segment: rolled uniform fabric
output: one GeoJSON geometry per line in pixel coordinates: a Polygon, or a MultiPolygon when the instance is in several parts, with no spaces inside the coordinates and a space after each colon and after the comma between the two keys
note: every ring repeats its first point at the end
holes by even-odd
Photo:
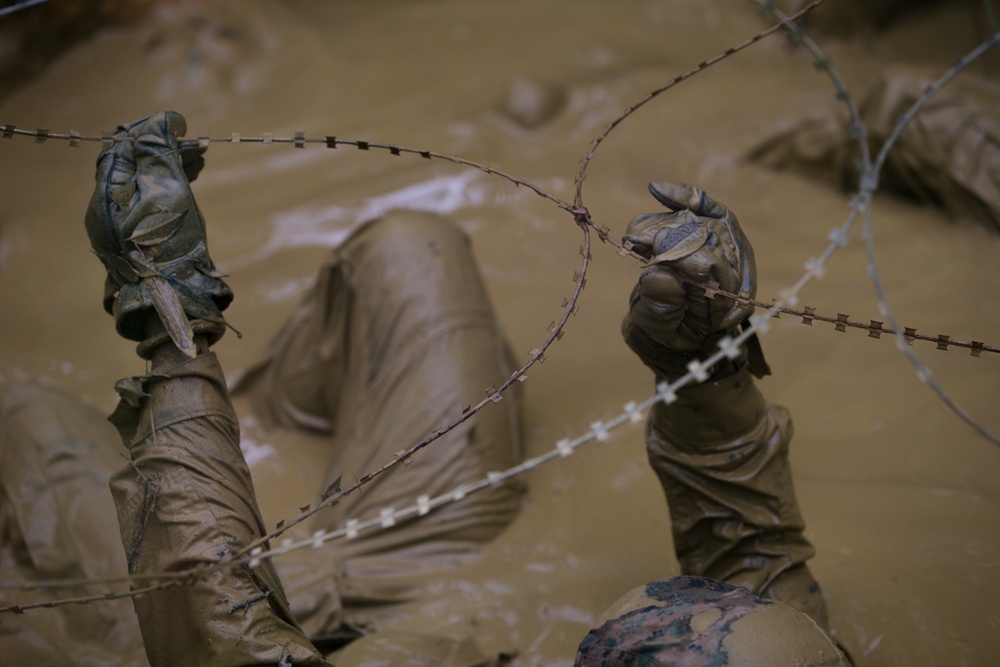
{"type": "MultiPolygon", "coordinates": [[[[151,376],[145,377],[138,402],[126,393],[112,418],[130,451],[131,461],[112,477],[111,485],[130,574],[166,573],[217,563],[265,534],[249,471],[239,447],[239,427],[217,359],[212,352],[189,358],[169,343],[154,350],[151,376]]],[[[220,566],[207,575],[178,586],[151,592],[133,599],[150,665],[211,665],[221,667],[260,664],[326,664],[291,615],[280,581],[269,559],[256,566],[220,566]]]]}

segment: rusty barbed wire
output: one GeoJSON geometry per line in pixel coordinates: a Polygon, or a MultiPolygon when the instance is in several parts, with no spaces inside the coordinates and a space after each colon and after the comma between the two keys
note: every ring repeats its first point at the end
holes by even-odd
{"type": "MultiPolygon", "coordinates": [[[[899,341],[932,340],[944,351],[950,346],[967,347],[976,358],[983,351],[1000,352],[998,348],[978,342],[964,343],[940,334],[935,337],[916,334],[916,329],[906,328],[901,332],[892,320],[888,329],[883,322],[871,320],[869,324],[851,321],[844,313],[832,318],[816,314],[816,309],[806,306],[804,311],[792,310],[798,301],[798,293],[810,280],[820,278],[832,253],[847,244],[847,234],[860,214],[870,219],[871,196],[877,188],[878,167],[873,166],[867,151],[866,129],[846,88],[829,61],[799,26],[789,25],[771,2],[758,3],[781,20],[817,56],[816,67],[828,73],[838,90],[837,97],[848,105],[854,118],[863,156],[859,192],[851,201],[851,212],[843,225],[829,233],[830,243],[819,258],[807,260],[803,277],[771,303],[751,300],[745,295],[727,293],[710,284],[696,285],[712,298],[719,296],[745,301],[768,311],[752,317],[752,326],[734,337],[719,340],[719,350],[703,361],[692,361],[685,375],[672,383],[660,383],[654,396],[639,405],[628,403],[621,415],[607,422],[593,422],[588,432],[573,440],[560,440],[553,450],[504,471],[491,473],[483,480],[468,484],[436,498],[419,497],[415,504],[399,510],[384,508],[378,518],[362,522],[352,518],[342,530],[316,532],[310,539],[298,542],[285,540],[280,548],[264,551],[264,544],[308,517],[303,513],[277,530],[218,562],[204,564],[182,572],[87,580],[35,582],[1,587],[23,589],[60,588],[72,586],[150,581],[159,583],[129,591],[2,607],[0,612],[23,613],[26,609],[43,608],[136,596],[194,580],[217,568],[248,564],[299,549],[318,546],[332,539],[357,537],[362,531],[391,528],[398,520],[423,515],[449,502],[459,502],[471,493],[494,486],[552,460],[567,456],[587,442],[607,439],[609,432],[627,423],[641,422],[641,415],[655,404],[675,401],[677,389],[708,378],[708,370],[722,358],[738,356],[740,345],[754,333],[764,334],[770,326],[769,319],[784,313],[802,317],[802,324],[811,325],[813,321],[831,322],[839,332],[849,327],[868,330],[869,337],[878,338],[884,333],[895,335],[899,341]]],[[[551,333],[541,348],[531,348],[531,359],[497,389],[491,386],[474,411],[502,399],[502,391],[525,378],[524,372],[536,361],[543,361],[546,348],[561,337],[566,320],[579,309],[576,303],[585,285],[586,269],[591,259],[589,228],[594,228],[602,241],[618,247],[618,254],[646,260],[612,238],[607,227],[597,227],[579,199],[571,206],[526,181],[487,166],[446,155],[380,143],[335,139],[307,139],[302,132],[289,139],[261,136],[260,143],[293,143],[298,147],[323,141],[333,148],[339,145],[353,145],[360,149],[381,148],[398,155],[404,152],[445,159],[503,177],[517,185],[523,184],[571,214],[584,233],[583,266],[573,277],[575,288],[572,297],[563,301],[564,315],[546,329],[551,333]]],[[[311,515],[360,487],[364,478],[369,480],[396,465],[447,431],[438,430],[408,450],[401,450],[393,460],[362,478],[353,486],[307,510],[311,515]]],[[[108,136],[86,138],[73,131],[66,136],[40,129],[32,133],[7,124],[2,130],[6,139],[20,133],[35,137],[38,144],[51,138],[71,140],[70,146],[85,140],[108,141],[108,136]]],[[[255,141],[234,135],[227,139],[200,137],[197,141],[255,141]]],[[[456,425],[470,418],[474,409],[467,406],[456,425]]],[[[912,116],[901,121],[896,130],[901,131],[912,116]]],[[[928,100],[934,91],[924,93],[928,100]]]]}
{"type": "MultiPolygon", "coordinates": [[[[785,26],[780,21],[774,25],[750,38],[720,53],[701,62],[682,74],[675,77],[663,85],[651,91],[643,98],[626,109],[606,125],[602,131],[592,140],[588,150],[580,160],[580,166],[574,180],[575,188],[574,203],[578,206],[583,206],[582,197],[582,190],[587,170],[599,146],[618,125],[640,108],[656,97],[684,81],[766,37],[785,26]]],[[[823,4],[827,0],[815,0],[792,15],[791,20],[798,20],[823,4]]]]}

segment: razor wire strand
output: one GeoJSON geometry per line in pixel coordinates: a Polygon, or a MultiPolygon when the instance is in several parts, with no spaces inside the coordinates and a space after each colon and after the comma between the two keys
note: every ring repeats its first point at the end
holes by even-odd
{"type": "MultiPolygon", "coordinates": [[[[847,244],[847,233],[860,213],[866,211],[870,214],[870,195],[877,186],[877,174],[872,178],[873,171],[869,159],[866,166],[863,161],[860,182],[871,185],[867,198],[863,187],[859,197],[852,198],[852,210],[843,226],[832,231],[830,235],[831,242],[819,259],[809,259],[805,265],[806,272],[797,284],[788,290],[783,290],[780,300],[770,304],[766,315],[757,315],[752,318],[752,326],[733,338],[724,338],[719,341],[719,350],[704,361],[692,361],[687,373],[672,384],[662,383],[658,386],[656,395],[639,406],[633,403],[627,404],[623,413],[607,423],[594,422],[587,433],[574,440],[561,440],[549,453],[528,460],[506,471],[490,473],[485,480],[461,487],[434,500],[421,496],[414,505],[398,511],[392,508],[383,509],[378,520],[370,520],[363,524],[356,520],[350,520],[345,528],[327,533],[319,532],[308,540],[297,543],[286,540],[278,550],[271,550],[265,553],[260,545],[250,547],[249,556],[222,560],[216,567],[259,562],[260,558],[273,556],[309,546],[317,547],[325,541],[342,537],[356,537],[360,532],[377,526],[384,529],[395,525],[396,520],[415,514],[420,516],[448,502],[456,502],[481,489],[497,485],[512,477],[532,469],[545,462],[567,455],[586,442],[606,439],[609,431],[625,423],[634,422],[641,413],[657,402],[669,403],[676,399],[676,390],[692,382],[700,382],[708,377],[708,369],[724,357],[738,356],[740,345],[754,333],[765,333],[770,326],[767,320],[778,315],[797,303],[797,293],[809,280],[821,277],[825,263],[836,249],[847,244]]],[[[138,595],[170,585],[177,585],[180,580],[193,578],[198,574],[195,568],[187,572],[173,573],[175,578],[169,582],[128,592],[44,602],[36,605],[4,607],[0,610],[21,613],[27,608],[48,607],[138,595]]],[[[863,156],[867,157],[864,125],[857,116],[849,95],[829,63],[813,44],[811,48],[817,57],[817,67],[828,72],[838,87],[838,98],[848,102],[856,116],[859,141],[863,141],[863,156]]],[[[586,231],[586,225],[595,227],[588,213],[577,206],[572,210],[559,206],[574,214],[575,221],[586,231]]],[[[815,316],[814,309],[807,308],[802,323],[811,324],[812,319],[825,319],[815,316]]],[[[579,274],[573,277],[577,284],[575,298],[583,288],[584,278],[579,274]]],[[[870,330],[881,331],[881,324],[873,321],[871,325],[857,325],[870,330]]],[[[586,249],[580,248],[585,261],[590,259],[588,235],[586,249]]],[[[846,316],[837,315],[838,329],[847,322],[846,316]]],[[[630,249],[618,244],[620,254],[633,254],[630,249]]],[[[808,45],[811,41],[803,30],[800,35],[808,45]]],[[[550,343],[559,337],[554,331],[546,343],[550,343]]],[[[404,460],[407,456],[397,456],[391,464],[404,460]]],[[[771,3],[761,3],[770,11],[775,9],[771,3]]],[[[542,356],[540,352],[533,356],[528,365],[542,356]]],[[[603,241],[608,239],[604,227],[600,235],[603,241]]],[[[726,293],[715,289],[711,296],[726,293]]],[[[790,31],[796,32],[797,26],[789,26],[790,31]]],[[[565,319],[574,308],[567,308],[565,319]]],[[[143,578],[154,579],[157,575],[148,575],[143,578]]],[[[135,576],[121,580],[136,581],[135,576]]],[[[507,383],[513,382],[517,372],[507,383]]]]}
{"type": "MultiPolygon", "coordinates": [[[[870,202],[877,187],[877,181],[866,184],[870,189],[868,193],[869,205],[865,210],[862,232],[867,259],[868,273],[877,298],[880,315],[887,320],[895,331],[897,346],[914,368],[918,379],[929,387],[948,408],[970,427],[992,443],[1000,445],[1000,437],[989,430],[960,406],[940,385],[933,377],[931,371],[906,344],[906,340],[899,328],[882,282],[876,256],[870,202]]],[[[876,178],[892,147],[906,128],[927,102],[962,71],[986,53],[1000,41],[1000,30],[984,41],[972,51],[961,58],[944,74],[930,85],[916,102],[903,114],[882,146],[875,160],[874,171],[876,178]]]]}
{"type": "MultiPolygon", "coordinates": [[[[928,368],[920,361],[909,347],[905,331],[901,331],[888,302],[878,271],[872,236],[871,209],[873,196],[878,187],[879,173],[892,146],[922,107],[963,69],[984,54],[1000,40],[1000,33],[996,33],[961,58],[931,86],[924,93],[898,121],[880,150],[874,164],[871,160],[867,139],[867,130],[854,104],[846,97],[849,93],[830,61],[802,28],[788,19],[770,0],[754,0],[787,26],[791,34],[811,51],[816,58],[814,65],[819,69],[827,72],[837,87],[838,98],[849,102],[853,123],[850,129],[858,138],[862,150],[859,168],[858,191],[851,200],[852,212],[843,229],[845,234],[858,216],[863,219],[862,230],[868,261],[868,272],[877,296],[879,313],[889,322],[897,341],[897,346],[915,368],[918,380],[929,386],[939,399],[963,421],[991,443],[1000,444],[1000,439],[958,405],[933,378],[928,368]]],[[[790,292],[796,303],[798,288],[812,277],[808,271],[790,292]]],[[[947,341],[942,340],[940,347],[947,348],[947,341]]]]}

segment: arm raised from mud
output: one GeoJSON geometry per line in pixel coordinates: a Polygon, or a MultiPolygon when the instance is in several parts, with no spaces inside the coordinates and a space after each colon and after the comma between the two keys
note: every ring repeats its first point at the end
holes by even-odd
{"type": "MultiPolygon", "coordinates": [[[[803,535],[804,522],[798,510],[787,456],[792,433],[791,420],[785,408],[767,403],[753,380],[770,373],[755,335],[735,359],[726,358],[714,366],[706,382],[681,388],[674,403],[656,403],[648,420],[646,437],[648,457],[664,489],[670,510],[675,549],[684,574],[706,576],[745,587],[762,596],[776,598],[810,615],[825,629],[826,611],[819,589],[804,563],[815,551],[803,535]]],[[[753,307],[718,294],[711,299],[699,284],[716,282],[721,290],[753,298],[757,284],[753,250],[733,213],[697,187],[672,183],[650,183],[650,192],[668,211],[637,216],[630,222],[623,241],[649,260],[631,294],[629,310],[621,327],[625,342],[655,374],[658,382],[675,380],[686,373],[690,362],[711,356],[723,336],[734,336],[752,313],[753,307]]]]}
{"type": "MultiPolygon", "coordinates": [[[[217,357],[207,349],[225,332],[222,312],[233,296],[209,259],[203,221],[187,182],[200,170],[202,150],[177,146],[176,138],[185,131],[184,119],[177,113],[162,112],[119,128],[113,144],[98,158],[97,183],[85,221],[92,245],[109,272],[104,306],[115,317],[118,333],[139,343],[138,353],[151,361],[151,374],[117,383],[121,401],[112,417],[132,458],[113,478],[111,482],[130,574],[148,574],[177,571],[217,562],[265,534],[248,467],[239,448],[239,428],[217,357]]],[[[265,664],[325,664],[293,618],[273,565],[268,560],[258,566],[220,567],[193,582],[149,593],[134,600],[147,654],[152,666],[191,664],[234,666],[265,664]]]]}

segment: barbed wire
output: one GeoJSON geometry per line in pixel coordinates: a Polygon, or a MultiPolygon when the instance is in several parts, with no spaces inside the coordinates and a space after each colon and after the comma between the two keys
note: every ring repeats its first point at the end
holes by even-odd
{"type": "MultiPolygon", "coordinates": [[[[640,106],[684,78],[678,77],[626,110],[599,135],[581,161],[573,206],[523,179],[482,164],[434,152],[381,143],[332,137],[308,138],[301,131],[289,139],[270,135],[244,138],[236,133],[227,138],[200,137],[184,141],[243,143],[290,143],[302,149],[308,143],[324,143],[331,148],[346,144],[362,150],[383,149],[395,155],[410,153],[473,167],[524,186],[573,215],[584,236],[581,268],[574,275],[575,291],[563,303],[564,314],[550,325],[545,343],[529,351],[530,360],[500,386],[487,389],[487,397],[473,407],[466,406],[460,419],[438,430],[344,490],[330,496],[287,522],[279,522],[277,529],[218,562],[202,564],[184,571],[81,580],[58,580],[3,584],[0,588],[26,590],[129,583],[134,590],[0,607],[0,612],[23,613],[28,610],[142,595],[151,591],[192,582],[219,568],[258,564],[260,560],[311,547],[316,548],[330,540],[356,537],[367,531],[392,528],[401,520],[425,515],[438,508],[499,484],[548,462],[568,456],[585,443],[606,440],[610,432],[626,424],[638,422],[655,403],[672,403],[682,387],[708,379],[708,371],[722,359],[738,357],[740,347],[751,335],[767,333],[771,320],[783,313],[799,317],[808,326],[814,321],[831,322],[837,331],[855,328],[866,330],[873,339],[885,334],[893,335],[905,353],[912,340],[929,340],[945,351],[951,346],[966,347],[978,358],[983,351],[1000,352],[1000,348],[975,341],[967,344],[940,334],[934,337],[917,334],[915,329],[898,327],[882,294],[879,303],[889,327],[881,321],[855,322],[839,312],[836,319],[820,315],[810,306],[794,311],[800,290],[811,280],[821,278],[832,255],[848,243],[848,233],[862,214],[870,231],[871,199],[878,186],[878,173],[891,144],[888,140],[875,164],[870,159],[866,128],[849,92],[830,61],[805,32],[771,2],[755,0],[814,55],[816,67],[827,74],[837,90],[837,98],[849,108],[861,155],[858,193],[850,201],[851,209],[844,223],[830,232],[828,244],[819,256],[806,261],[803,276],[770,303],[752,300],[746,294],[729,294],[712,283],[690,286],[705,290],[707,298],[723,297],[745,302],[766,310],[751,317],[751,327],[719,341],[719,349],[705,360],[691,362],[685,375],[671,383],[660,383],[655,395],[639,404],[627,403],[620,415],[607,422],[592,422],[588,431],[576,438],[559,440],[553,449],[504,471],[492,472],[477,482],[466,484],[435,498],[420,495],[412,505],[400,509],[384,508],[376,519],[350,519],[340,530],[316,532],[306,540],[285,539],[277,549],[265,545],[324,507],[332,506],[370,480],[397,465],[487,405],[500,402],[505,389],[526,378],[525,371],[537,361],[543,361],[546,349],[561,337],[568,318],[576,312],[591,257],[590,229],[594,229],[601,241],[617,248],[617,254],[645,261],[628,246],[612,238],[608,227],[597,227],[582,201],[582,185],[587,167],[603,137],[640,106]]],[[[899,120],[892,136],[897,137],[925,102],[958,73],[1000,39],[998,32],[950,69],[937,85],[928,88],[911,112],[899,120]]],[[[27,131],[5,124],[1,135],[9,139],[17,135],[33,136],[38,144],[51,139],[67,139],[73,147],[84,141],[99,141],[106,145],[118,139],[105,132],[101,137],[54,133],[47,130],[27,131]]],[[[692,72],[699,71],[757,40],[753,39],[697,66],[692,72]]],[[[992,435],[984,429],[980,430],[989,440],[992,435]]],[[[817,0],[806,11],[824,2],[817,0]]],[[[869,249],[870,265],[875,253],[869,249]]]]}
{"type": "MultiPolygon", "coordinates": [[[[582,207],[582,191],[587,169],[598,148],[611,132],[627,118],[650,101],[680,83],[757,42],[784,27],[781,21],[752,37],[696,65],[687,71],[675,77],[663,85],[651,91],[643,98],[627,108],[605,126],[601,132],[593,139],[587,152],[580,160],[580,167],[574,180],[575,188],[575,204],[582,207]]],[[[827,1],[825,0],[814,0],[791,16],[790,21],[799,20],[827,1]]],[[[768,13],[767,8],[761,8],[764,13],[768,13]]]]}
{"type": "MultiPolygon", "coordinates": [[[[1000,437],[990,431],[970,415],[942,389],[933,377],[929,368],[907,347],[905,334],[898,331],[899,327],[882,283],[875,252],[870,205],[865,211],[862,234],[865,244],[869,275],[878,300],[880,316],[885,317],[894,331],[899,349],[915,369],[918,379],[929,386],[942,402],[963,421],[985,438],[1000,445],[1000,437]]],[[[877,188],[877,176],[891,149],[905,128],[916,116],[924,105],[956,76],[1000,41],[1000,30],[984,41],[975,49],[961,58],[943,75],[929,86],[921,97],[904,114],[882,146],[876,158],[874,167],[875,181],[862,184],[868,186],[872,196],[877,188]]]]}
{"type": "Polygon", "coordinates": [[[3,17],[21,10],[46,2],[48,0],[26,0],[7,7],[0,8],[0,17],[3,17]]]}

